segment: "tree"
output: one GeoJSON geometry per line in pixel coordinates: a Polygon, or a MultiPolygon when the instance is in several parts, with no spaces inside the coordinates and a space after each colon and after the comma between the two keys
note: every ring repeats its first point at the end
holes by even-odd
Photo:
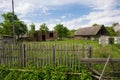
{"type": "Polygon", "coordinates": [[[4,34],[4,30],[2,25],[0,23],[0,36],[4,34]]]}
{"type": "Polygon", "coordinates": [[[96,24],[96,23],[91,26],[95,27],[100,25],[98,24],[96,24]]]}
{"type": "Polygon", "coordinates": [[[74,34],[76,30],[74,29],[70,30],[69,31],[69,37],[74,37],[74,34]]]}
{"type": "Polygon", "coordinates": [[[112,25],[113,27],[120,24],[117,22],[115,23],[113,23],[112,25]]]}
{"type": "MultiPolygon", "coordinates": [[[[13,35],[13,22],[12,18],[13,14],[12,12],[10,12],[2,14],[2,16],[4,19],[4,20],[1,24],[0,22],[1,26],[3,26],[2,29],[4,30],[3,33],[5,35],[13,35]]],[[[27,27],[24,22],[19,20],[17,16],[17,15],[14,14],[14,21],[15,33],[18,38],[19,38],[20,35],[24,35],[27,31],[27,27]]]]}
{"type": "Polygon", "coordinates": [[[117,36],[119,34],[115,32],[113,28],[114,27],[107,26],[106,28],[110,36],[117,36]]]}
{"type": "Polygon", "coordinates": [[[49,31],[49,30],[46,24],[44,22],[42,25],[41,24],[39,29],[40,31],[45,33],[49,31]]]}
{"type": "Polygon", "coordinates": [[[20,35],[22,35],[26,34],[27,30],[27,28],[26,23],[25,25],[23,21],[16,21],[15,24],[15,32],[19,40],[20,35]]]}
{"type": "Polygon", "coordinates": [[[61,40],[62,38],[63,37],[67,37],[68,35],[69,29],[68,31],[67,27],[64,27],[63,24],[57,24],[54,28],[54,29],[57,33],[57,35],[61,40]]]}
{"type": "Polygon", "coordinates": [[[31,28],[30,32],[34,33],[35,31],[35,24],[33,22],[30,26],[31,28]]]}

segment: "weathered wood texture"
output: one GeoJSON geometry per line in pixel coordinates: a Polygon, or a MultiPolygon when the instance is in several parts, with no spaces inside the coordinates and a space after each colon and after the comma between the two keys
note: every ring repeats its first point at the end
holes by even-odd
{"type": "MultiPolygon", "coordinates": [[[[91,64],[98,63],[106,63],[107,59],[108,58],[82,58],[79,60],[83,63],[88,63],[86,64],[93,63],[91,64]]],[[[110,58],[109,62],[112,63],[120,63],[120,58],[110,58]]]]}
{"type": "Polygon", "coordinates": [[[16,44],[14,45],[5,45],[1,47],[0,48],[0,64],[7,65],[10,67],[15,67],[19,66],[23,68],[29,66],[41,67],[41,68],[47,65],[54,65],[55,67],[58,66],[64,66],[72,68],[76,70],[78,69],[74,66],[78,66],[79,69],[80,65],[80,59],[83,58],[89,58],[87,57],[91,58],[92,56],[92,47],[88,45],[80,45],[76,44],[78,45],[62,44],[16,44]]]}

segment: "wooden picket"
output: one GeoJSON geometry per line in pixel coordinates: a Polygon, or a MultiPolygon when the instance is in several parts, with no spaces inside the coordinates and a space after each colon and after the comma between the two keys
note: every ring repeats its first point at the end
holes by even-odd
{"type": "Polygon", "coordinates": [[[10,67],[17,67],[18,65],[22,67],[23,68],[29,66],[41,67],[41,68],[47,65],[62,66],[64,66],[76,69],[75,66],[79,66],[80,62],[80,58],[91,57],[92,51],[91,47],[85,45],[73,44],[72,45],[68,44],[16,44],[14,45],[5,45],[0,47],[0,64],[2,64],[6,65],[10,67]]]}

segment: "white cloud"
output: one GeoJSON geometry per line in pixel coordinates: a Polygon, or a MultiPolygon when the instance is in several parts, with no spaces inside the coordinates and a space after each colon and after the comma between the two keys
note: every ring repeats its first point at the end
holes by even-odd
{"type": "Polygon", "coordinates": [[[33,5],[29,3],[22,3],[21,5],[21,3],[16,7],[15,8],[15,12],[18,13],[23,14],[21,15],[26,15],[31,12],[34,12],[35,8],[34,5],[33,5]]]}
{"type": "MultiPolygon", "coordinates": [[[[60,19],[52,19],[52,18],[45,23],[47,23],[49,28],[52,30],[56,23],[61,23],[65,25],[66,26],[71,29],[75,28],[76,29],[82,26],[87,26],[91,25],[95,23],[109,25],[115,22],[120,22],[120,9],[116,8],[117,7],[119,6],[120,8],[119,3],[120,5],[120,0],[50,0],[52,1],[48,0],[14,0],[15,2],[15,13],[20,15],[17,16],[28,24],[32,23],[32,20],[30,20],[26,19],[26,16],[33,16],[42,15],[40,14],[48,15],[52,13],[49,13],[49,9],[52,8],[54,8],[56,6],[60,6],[68,4],[77,4],[84,5],[91,8],[93,10],[87,14],[82,16],[83,17],[74,18],[70,20],[66,21],[62,21],[67,18],[65,17],[67,16],[60,16],[60,19]],[[35,11],[39,11],[38,15],[37,13],[36,15],[35,11]],[[87,22],[84,21],[88,20],[87,21],[87,22]]],[[[12,4],[11,0],[0,0],[0,12],[1,10],[0,14],[2,14],[2,13],[7,11],[11,11],[11,2],[12,4]]],[[[34,22],[36,25],[36,29],[39,29],[39,25],[43,22],[38,23],[40,22],[34,22]]]]}
{"type": "Polygon", "coordinates": [[[62,24],[63,24],[70,29],[75,29],[79,27],[80,27],[81,21],[82,23],[82,18],[76,18],[78,19],[74,19],[69,21],[62,22],[62,24]]]}
{"type": "Polygon", "coordinates": [[[65,16],[61,16],[62,19],[65,19],[67,17],[65,16]]]}

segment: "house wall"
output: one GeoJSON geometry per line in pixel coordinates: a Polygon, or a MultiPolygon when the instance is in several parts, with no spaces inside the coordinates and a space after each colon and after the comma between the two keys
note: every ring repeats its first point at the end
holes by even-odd
{"type": "Polygon", "coordinates": [[[3,36],[1,40],[2,44],[6,44],[10,45],[14,43],[14,37],[10,36],[3,36]]]}
{"type": "Polygon", "coordinates": [[[120,36],[118,37],[114,37],[114,44],[120,44],[120,36]]]}
{"type": "Polygon", "coordinates": [[[99,36],[74,36],[74,39],[83,40],[98,40],[99,38],[99,36]]]}
{"type": "Polygon", "coordinates": [[[99,44],[105,45],[108,44],[120,44],[120,37],[117,36],[117,37],[104,36],[101,36],[99,39],[99,44]],[[112,42],[111,43],[111,41],[112,41],[112,42]]]}
{"type": "Polygon", "coordinates": [[[42,35],[43,36],[45,37],[45,41],[54,40],[58,39],[57,38],[57,33],[54,31],[50,31],[46,33],[43,33],[39,31],[35,31],[37,32],[30,34],[30,40],[33,41],[42,41],[43,39],[42,35]],[[50,38],[50,33],[53,33],[53,36],[51,37],[50,38]]]}
{"type": "Polygon", "coordinates": [[[50,32],[46,33],[46,39],[47,41],[52,40],[56,40],[57,38],[57,34],[54,30],[53,32],[50,32]],[[53,33],[53,36],[50,36],[50,33],[53,33]]]}
{"type": "Polygon", "coordinates": [[[109,44],[109,36],[101,36],[99,39],[99,44],[100,44],[104,45],[109,44]]]}

